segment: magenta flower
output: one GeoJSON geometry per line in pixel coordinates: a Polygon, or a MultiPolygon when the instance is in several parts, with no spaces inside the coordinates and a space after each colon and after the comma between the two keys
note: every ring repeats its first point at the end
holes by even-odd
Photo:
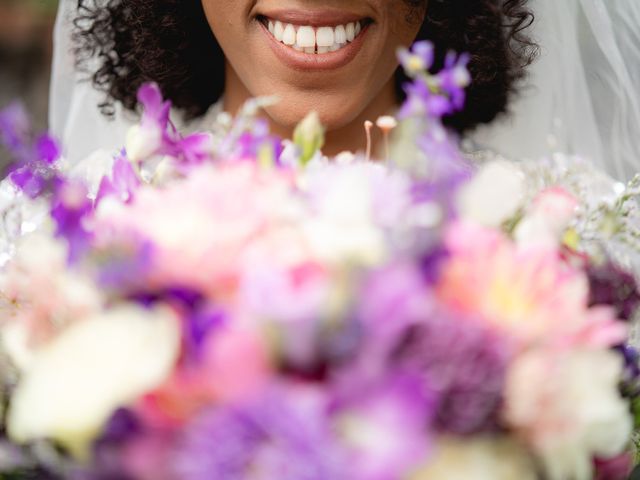
{"type": "Polygon", "coordinates": [[[59,181],[51,199],[51,215],[56,223],[56,235],[67,240],[69,248],[69,261],[74,262],[80,259],[89,249],[94,235],[86,224],[85,219],[93,213],[93,208],[86,186],[80,182],[59,181]]]}
{"type": "Polygon", "coordinates": [[[114,197],[120,201],[127,203],[131,202],[134,196],[134,192],[139,188],[141,183],[139,178],[130,162],[126,156],[126,152],[122,151],[120,155],[115,158],[112,170],[112,174],[110,177],[106,176],[101,180],[95,202],[96,206],[106,197],[114,197]]]}

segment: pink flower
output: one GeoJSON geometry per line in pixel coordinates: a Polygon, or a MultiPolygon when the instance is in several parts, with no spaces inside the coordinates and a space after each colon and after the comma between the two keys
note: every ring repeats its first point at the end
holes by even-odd
{"type": "Polygon", "coordinates": [[[261,391],[271,377],[271,367],[267,347],[259,333],[246,327],[231,326],[223,328],[209,336],[204,345],[203,359],[196,365],[184,366],[176,371],[173,377],[155,391],[145,396],[139,404],[138,412],[151,424],[161,427],[170,427],[174,425],[181,425],[204,408],[214,404],[242,402],[252,398],[261,391]]]}
{"type": "Polygon", "coordinates": [[[244,162],[216,168],[208,165],[200,167],[185,179],[176,182],[163,189],[144,187],[140,189],[134,201],[128,205],[103,204],[97,214],[97,230],[102,239],[114,238],[114,242],[123,236],[143,238],[152,246],[153,256],[148,280],[152,287],[179,285],[200,290],[218,299],[235,292],[240,276],[241,259],[248,246],[264,236],[281,221],[283,210],[291,206],[290,179],[279,171],[262,171],[254,163],[244,162]]]}
{"type": "Polygon", "coordinates": [[[617,321],[612,309],[601,307],[588,309],[588,281],[585,274],[563,262],[557,250],[548,247],[516,245],[499,231],[463,223],[456,223],[450,228],[446,236],[446,244],[451,254],[449,259],[445,262],[437,289],[438,296],[446,303],[463,313],[479,315],[488,322],[520,339],[524,345],[539,342],[564,343],[600,346],[616,344],[625,338],[626,330],[623,324],[617,321]]]}

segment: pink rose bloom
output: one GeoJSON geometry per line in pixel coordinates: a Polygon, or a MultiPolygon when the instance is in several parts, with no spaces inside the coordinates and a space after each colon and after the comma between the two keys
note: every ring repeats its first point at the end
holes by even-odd
{"type": "Polygon", "coordinates": [[[564,343],[600,346],[616,344],[625,338],[626,327],[615,319],[614,311],[607,307],[588,308],[589,281],[584,273],[564,263],[556,249],[531,245],[517,245],[498,230],[490,229],[471,224],[457,223],[449,229],[445,241],[451,255],[444,265],[436,292],[443,302],[464,313],[478,315],[498,328],[511,334],[525,345],[540,342],[564,343]]]}

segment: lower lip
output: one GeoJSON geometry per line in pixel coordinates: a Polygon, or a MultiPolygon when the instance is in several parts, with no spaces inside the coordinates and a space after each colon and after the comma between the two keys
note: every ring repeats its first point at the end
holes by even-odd
{"type": "Polygon", "coordinates": [[[308,54],[297,50],[278,41],[269,31],[263,23],[258,22],[267,38],[268,38],[268,44],[275,54],[284,64],[293,69],[303,71],[333,70],[338,69],[348,64],[355,58],[362,48],[364,41],[369,29],[369,25],[366,25],[355,39],[337,51],[320,54],[308,54]]]}

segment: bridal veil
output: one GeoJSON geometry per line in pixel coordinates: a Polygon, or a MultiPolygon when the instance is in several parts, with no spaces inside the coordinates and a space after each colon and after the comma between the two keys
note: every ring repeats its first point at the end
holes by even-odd
{"type": "MultiPolygon", "coordinates": [[[[640,0],[531,0],[530,5],[536,17],[531,35],[541,48],[541,56],[530,68],[530,74],[520,96],[513,104],[509,116],[476,132],[474,138],[477,143],[512,158],[536,158],[557,151],[584,156],[617,179],[627,179],[640,170],[640,0]]],[[[55,34],[55,45],[50,104],[50,129],[67,147],[66,156],[72,162],[79,161],[97,148],[116,149],[121,142],[131,121],[123,112],[117,110],[115,120],[110,120],[101,115],[97,107],[103,97],[75,72],[71,37],[72,21],[78,0],[61,0],[55,34]]]]}

